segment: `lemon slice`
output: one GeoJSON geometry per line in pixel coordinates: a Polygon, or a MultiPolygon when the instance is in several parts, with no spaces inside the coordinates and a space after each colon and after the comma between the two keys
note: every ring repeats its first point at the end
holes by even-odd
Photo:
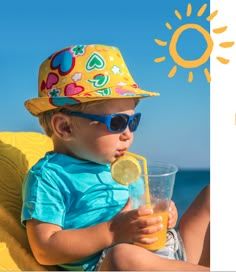
{"type": "Polygon", "coordinates": [[[111,173],[114,180],[119,183],[124,185],[128,185],[134,182],[140,177],[141,173],[141,167],[139,161],[135,158],[131,156],[123,156],[121,157],[120,157],[111,164],[111,173]]]}

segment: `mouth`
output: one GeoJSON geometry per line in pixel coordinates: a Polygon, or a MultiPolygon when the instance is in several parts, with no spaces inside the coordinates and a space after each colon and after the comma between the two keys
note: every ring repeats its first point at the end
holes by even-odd
{"type": "Polygon", "coordinates": [[[127,149],[126,147],[125,149],[119,150],[116,152],[115,157],[117,158],[123,156],[125,152],[127,149]]]}

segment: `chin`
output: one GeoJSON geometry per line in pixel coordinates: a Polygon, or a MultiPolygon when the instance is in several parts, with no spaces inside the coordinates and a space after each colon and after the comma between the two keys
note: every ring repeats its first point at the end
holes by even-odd
{"type": "Polygon", "coordinates": [[[115,162],[115,158],[111,159],[110,160],[108,159],[104,159],[98,160],[100,159],[96,160],[91,160],[95,163],[100,164],[105,164],[103,165],[108,164],[109,164],[113,162],[114,160],[115,162]]]}
{"type": "Polygon", "coordinates": [[[114,157],[108,162],[110,163],[112,163],[118,158],[114,157]]]}
{"type": "Polygon", "coordinates": [[[110,164],[114,162],[117,158],[115,157],[111,157],[113,158],[104,158],[103,162],[100,163],[104,164],[110,164]]]}
{"type": "Polygon", "coordinates": [[[104,156],[101,155],[96,157],[94,156],[95,157],[91,158],[91,161],[95,162],[93,163],[104,164],[110,164],[116,160],[119,156],[115,156],[111,155],[112,156],[106,155],[108,156],[104,155],[104,156]]]}

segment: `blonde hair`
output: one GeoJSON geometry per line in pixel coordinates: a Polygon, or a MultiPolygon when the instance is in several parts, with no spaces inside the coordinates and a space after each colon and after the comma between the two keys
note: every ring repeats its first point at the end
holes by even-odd
{"type": "MultiPolygon", "coordinates": [[[[38,115],[40,125],[44,130],[46,134],[50,137],[53,135],[53,130],[51,124],[51,119],[54,114],[65,111],[65,110],[70,111],[77,111],[82,112],[86,109],[93,106],[104,103],[104,102],[108,100],[95,100],[97,101],[88,102],[59,108],[48,111],[43,112],[38,115]]],[[[136,107],[139,102],[139,99],[135,98],[135,105],[136,107]]]]}

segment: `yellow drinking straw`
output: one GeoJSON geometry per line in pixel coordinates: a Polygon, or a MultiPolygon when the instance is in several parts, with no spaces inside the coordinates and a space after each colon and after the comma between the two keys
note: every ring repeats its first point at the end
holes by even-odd
{"type": "Polygon", "coordinates": [[[126,151],[124,153],[126,154],[134,157],[141,160],[143,162],[144,172],[145,192],[146,190],[146,205],[149,207],[151,207],[150,195],[149,188],[148,173],[147,162],[146,158],[143,157],[139,155],[126,151]]]}

